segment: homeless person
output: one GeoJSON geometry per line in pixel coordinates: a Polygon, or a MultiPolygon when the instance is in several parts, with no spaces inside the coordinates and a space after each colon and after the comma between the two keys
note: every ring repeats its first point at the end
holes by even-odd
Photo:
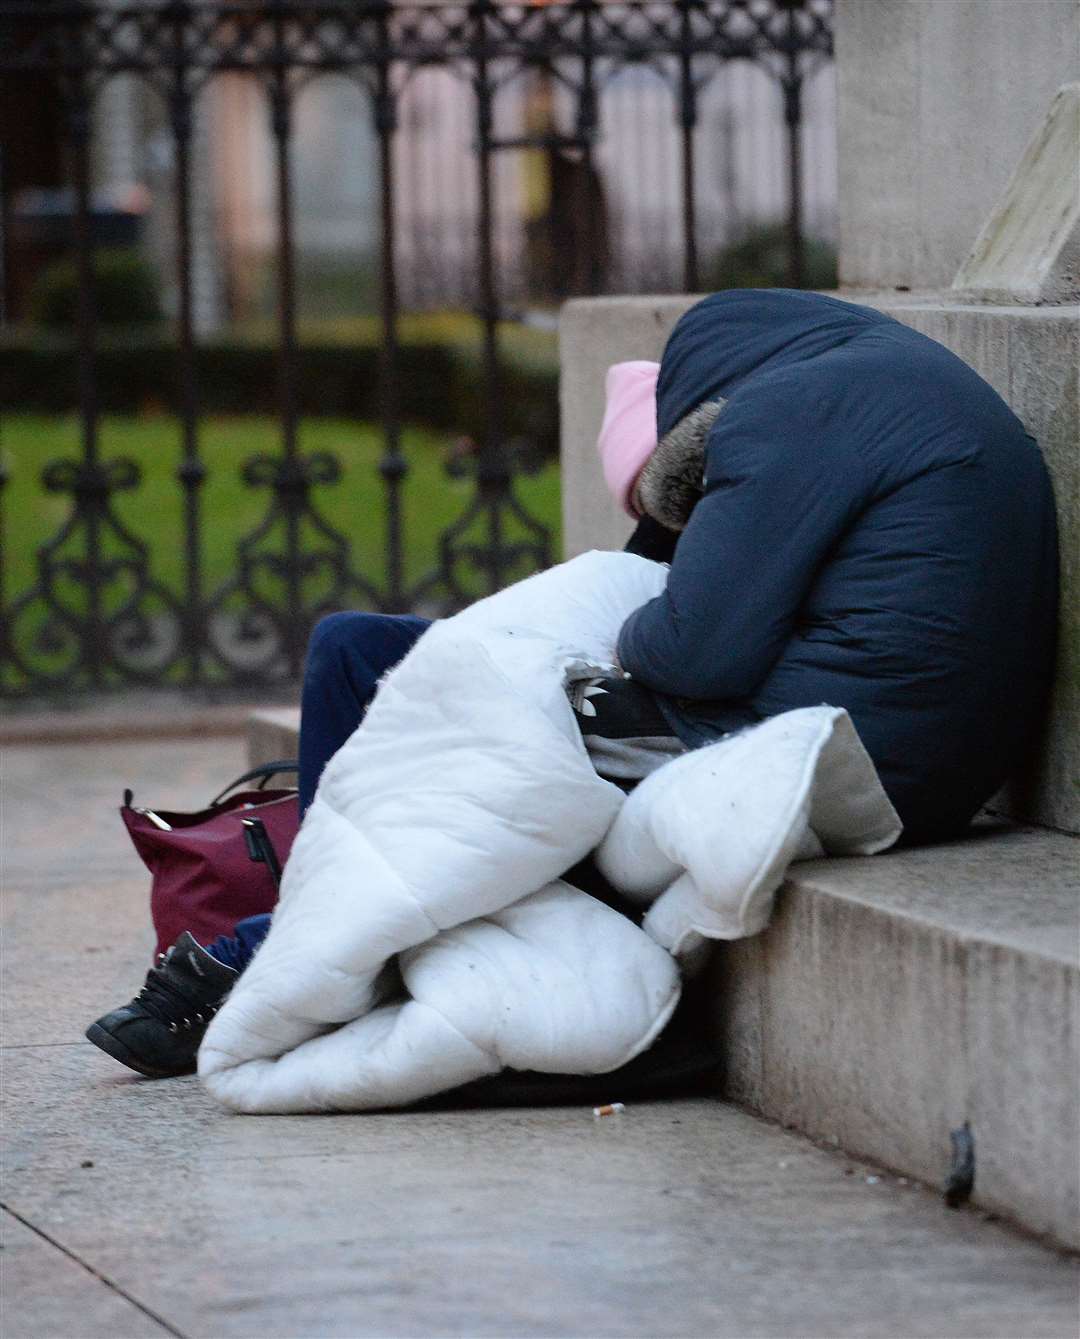
{"type": "MultiPolygon", "coordinates": [[[[617,666],[569,685],[574,713],[596,772],[626,790],[666,762],[774,718],[824,703],[847,712],[908,840],[921,843],[957,835],[1014,769],[1035,738],[1051,675],[1056,621],[1057,555],[1053,494],[1038,447],[992,389],[944,347],[872,309],[804,291],[724,291],[697,304],[676,324],[660,364],[628,363],[611,368],[599,451],[607,485],[638,526],[626,550],[671,566],[656,593],[629,613],[617,633],[617,666]]],[[[270,917],[255,917],[209,947],[186,936],[150,975],[140,997],[91,1025],[89,1039],[132,1068],[154,1077],[191,1071],[204,1029],[266,934],[270,917]]],[[[331,615],[314,630],[303,688],[300,751],[300,805],[308,809],[325,765],[356,731],[384,675],[410,652],[429,625],[424,619],[358,613],[331,615]]]]}

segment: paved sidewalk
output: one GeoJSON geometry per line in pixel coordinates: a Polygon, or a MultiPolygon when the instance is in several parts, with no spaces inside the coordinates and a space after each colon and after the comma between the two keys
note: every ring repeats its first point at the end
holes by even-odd
{"type": "Polygon", "coordinates": [[[3,751],[3,1274],[0,1323],[4,1339],[127,1339],[134,1336],[544,1336],[1047,1336],[1076,1339],[1078,1292],[1076,1263],[970,1211],[949,1212],[932,1192],[847,1160],[723,1103],[706,1100],[631,1105],[622,1117],[594,1122],[588,1109],[266,1118],[232,1117],[214,1106],[192,1078],[153,1083],[132,1075],[81,1039],[87,1021],[133,994],[148,963],[152,939],[146,919],[147,879],[115,812],[125,784],[149,805],[196,806],[243,768],[241,739],[5,747],[3,751]]]}

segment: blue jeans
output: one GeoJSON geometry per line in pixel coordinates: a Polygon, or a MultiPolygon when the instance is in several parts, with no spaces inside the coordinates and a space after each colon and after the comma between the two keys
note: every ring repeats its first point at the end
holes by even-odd
{"type": "MultiPolygon", "coordinates": [[[[374,696],[379,679],[407,654],[431,621],[412,615],[387,615],[359,612],[344,612],[326,616],[315,626],[310,640],[302,688],[298,784],[301,816],[309,808],[324,766],[358,726],[374,696]]],[[[205,947],[215,958],[239,972],[244,970],[269,929],[270,914],[249,917],[237,924],[233,936],[220,936],[205,947]]]]}

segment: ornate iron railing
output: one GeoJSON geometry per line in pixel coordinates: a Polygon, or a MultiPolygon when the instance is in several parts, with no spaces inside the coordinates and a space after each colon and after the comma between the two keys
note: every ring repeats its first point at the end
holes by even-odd
{"type": "MultiPolygon", "coordinates": [[[[529,144],[497,135],[492,104],[500,88],[526,68],[545,69],[573,98],[574,124],[566,139],[590,169],[599,134],[598,95],[606,82],[629,64],[650,64],[669,85],[679,131],[684,290],[698,286],[694,131],[701,88],[729,61],[745,59],[768,69],[782,88],[786,126],[791,280],[802,276],[801,94],[810,68],[831,55],[831,0],[571,0],[567,3],[379,3],[374,0],[182,0],[170,3],[0,2],[0,78],[49,74],[61,92],[75,201],[74,226],[79,285],[77,344],[81,456],[45,466],[42,486],[71,500],[63,525],[36,553],[36,581],[4,606],[0,664],[5,694],[140,682],[249,682],[298,675],[311,622],[324,611],[351,606],[399,610],[423,604],[459,605],[469,595],[460,573],[471,570],[487,591],[552,560],[550,534],[519,502],[502,426],[499,275],[493,241],[492,163],[496,153],[529,144]],[[473,97],[479,224],[475,261],[483,329],[484,423],[474,461],[474,493],[462,515],[439,537],[437,566],[418,583],[405,580],[402,490],[410,465],[402,446],[395,227],[394,141],[401,88],[418,68],[448,66],[469,83],[473,97]],[[382,476],[388,520],[385,579],[354,570],[348,542],[320,512],[316,491],[339,480],[342,468],[333,454],[304,454],[298,445],[296,267],[292,188],[292,110],[300,85],[320,71],[346,75],[366,90],[377,138],[379,168],[382,476]],[[242,466],[245,483],[269,491],[265,517],[238,545],[233,577],[209,590],[199,553],[206,468],[201,456],[192,255],[192,111],[195,100],[213,75],[245,71],[262,81],[271,111],[276,176],[279,453],[255,455],[242,466]],[[136,460],[102,456],[95,366],[99,337],[92,293],[91,108],[104,83],[121,74],[147,80],[165,100],[174,147],[177,307],[175,359],[183,443],[176,474],[185,518],[183,589],[171,590],[152,576],[151,541],[118,518],[113,500],[141,482],[136,460]]],[[[599,264],[591,264],[591,288],[600,285],[599,264]]],[[[590,237],[589,256],[600,255],[599,238],[590,237]]]]}

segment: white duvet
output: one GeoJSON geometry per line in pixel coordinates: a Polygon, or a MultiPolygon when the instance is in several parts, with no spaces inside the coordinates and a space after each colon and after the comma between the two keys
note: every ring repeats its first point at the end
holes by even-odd
{"type": "Polygon", "coordinates": [[[199,1055],[199,1076],[218,1101],[244,1113],[360,1110],[400,1106],[508,1068],[559,1073],[603,1073],[617,1068],[648,1047],[665,1026],[680,996],[679,964],[709,939],[735,938],[762,929],[789,861],[807,855],[874,852],[894,843],[901,827],[845,712],[827,705],[791,712],[663,765],[628,797],[593,771],[565,690],[567,681],[613,671],[615,639],[626,616],[663,589],[667,568],[633,555],[594,552],[530,578],[434,625],[383,682],[362,725],[328,764],[290,855],[269,935],[208,1030],[199,1055]],[[642,928],[558,877],[592,850],[608,879],[647,910],[642,928]]]}

